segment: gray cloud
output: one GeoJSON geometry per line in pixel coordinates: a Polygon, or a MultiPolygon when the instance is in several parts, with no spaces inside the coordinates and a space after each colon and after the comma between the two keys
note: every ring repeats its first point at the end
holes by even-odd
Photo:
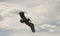
{"type": "Polygon", "coordinates": [[[12,34],[13,30],[3,29],[0,28],[0,36],[8,36],[11,32],[12,34]]]}
{"type": "Polygon", "coordinates": [[[0,14],[0,21],[4,20],[3,19],[3,18],[0,14]]]}

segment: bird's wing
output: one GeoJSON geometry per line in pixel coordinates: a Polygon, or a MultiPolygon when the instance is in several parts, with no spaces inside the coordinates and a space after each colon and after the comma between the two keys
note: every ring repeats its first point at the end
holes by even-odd
{"type": "Polygon", "coordinates": [[[23,14],[25,13],[20,12],[19,14],[22,19],[26,19],[25,15],[23,14]]]}
{"type": "Polygon", "coordinates": [[[35,32],[34,24],[30,22],[24,22],[31,28],[32,32],[35,32]]]}

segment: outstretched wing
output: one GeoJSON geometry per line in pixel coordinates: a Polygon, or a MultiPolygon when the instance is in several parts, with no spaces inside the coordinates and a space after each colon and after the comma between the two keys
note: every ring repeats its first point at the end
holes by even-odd
{"type": "Polygon", "coordinates": [[[31,28],[32,32],[35,32],[34,24],[30,22],[25,22],[26,24],[27,25],[31,28]]]}
{"type": "Polygon", "coordinates": [[[26,19],[26,16],[25,18],[24,12],[19,12],[19,14],[22,19],[26,19]]]}

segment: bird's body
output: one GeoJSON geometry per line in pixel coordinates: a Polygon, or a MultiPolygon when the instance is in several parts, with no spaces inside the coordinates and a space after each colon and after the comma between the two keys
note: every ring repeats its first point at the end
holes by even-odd
{"type": "Polygon", "coordinates": [[[32,20],[28,19],[24,16],[24,12],[20,12],[19,15],[20,13],[20,17],[23,18],[19,20],[21,21],[19,22],[24,23],[27,25],[31,28],[32,32],[35,32],[34,24],[30,22],[28,22],[32,20]]]}

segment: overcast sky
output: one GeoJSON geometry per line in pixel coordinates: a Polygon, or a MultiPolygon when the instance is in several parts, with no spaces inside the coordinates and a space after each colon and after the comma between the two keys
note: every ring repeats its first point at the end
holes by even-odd
{"type": "Polygon", "coordinates": [[[60,36],[60,0],[0,0],[0,36],[60,36]],[[26,12],[25,13],[25,15],[26,17],[31,19],[32,21],[32,23],[34,23],[36,31],[36,33],[32,33],[30,28],[26,25],[23,23],[23,24],[19,22],[21,20],[18,20],[22,18],[20,18],[18,13],[22,11],[26,12]]]}
{"type": "Polygon", "coordinates": [[[51,3],[56,2],[60,0],[0,0],[0,2],[3,2],[14,3],[21,5],[28,7],[32,7],[41,5],[45,5],[50,3],[53,2],[51,3]]]}

